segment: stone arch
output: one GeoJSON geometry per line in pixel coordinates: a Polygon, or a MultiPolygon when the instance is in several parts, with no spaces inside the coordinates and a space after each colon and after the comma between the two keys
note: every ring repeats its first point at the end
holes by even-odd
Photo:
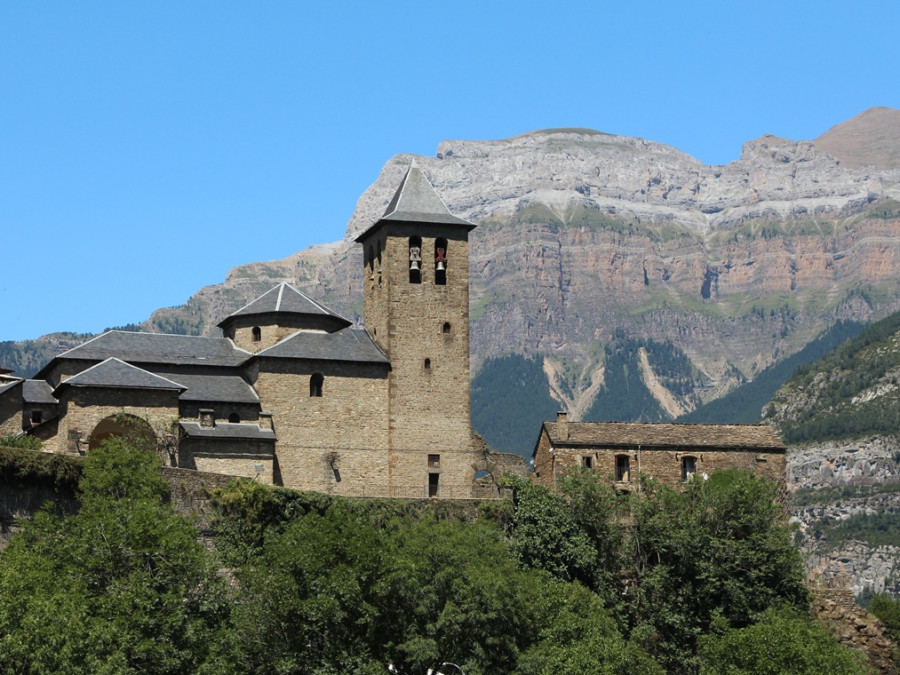
{"type": "Polygon", "coordinates": [[[105,440],[114,436],[124,436],[146,441],[155,445],[156,437],[149,423],[140,417],[124,413],[109,416],[103,419],[95,426],[88,439],[88,450],[92,450],[98,447],[105,440]]]}

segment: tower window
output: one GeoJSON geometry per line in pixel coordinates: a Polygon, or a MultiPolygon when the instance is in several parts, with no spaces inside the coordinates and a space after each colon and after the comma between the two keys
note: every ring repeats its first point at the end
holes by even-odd
{"type": "Polygon", "coordinates": [[[261,341],[261,328],[255,325],[252,329],[252,341],[257,342],[261,341]]]}
{"type": "Polygon", "coordinates": [[[447,334],[451,333],[451,324],[448,322],[444,322],[442,328],[442,333],[447,334]]]}
{"type": "Polygon", "coordinates": [[[439,238],[435,240],[435,285],[446,285],[447,255],[447,240],[443,238],[439,238]]]}
{"type": "Polygon", "coordinates": [[[440,454],[428,454],[428,468],[440,468],[440,454]]]}
{"type": "Polygon", "coordinates": [[[621,482],[626,482],[630,481],[630,460],[628,455],[617,455],[615,458],[615,480],[621,482]]]}
{"type": "Polygon", "coordinates": [[[696,472],[696,458],[691,456],[683,457],[681,461],[682,467],[682,481],[688,481],[696,472]]]}
{"type": "Polygon", "coordinates": [[[368,256],[369,278],[373,282],[375,278],[375,259],[374,248],[370,245],[368,248],[368,256]]]}
{"type": "Polygon", "coordinates": [[[322,374],[315,373],[310,378],[310,397],[323,397],[323,388],[324,378],[322,374]]]}
{"type": "Polygon", "coordinates": [[[427,370],[431,369],[431,362],[430,358],[426,358],[424,361],[424,368],[427,370]]]}
{"type": "Polygon", "coordinates": [[[420,237],[410,237],[409,242],[409,279],[410,283],[421,283],[422,265],[421,247],[422,243],[420,237]]]}

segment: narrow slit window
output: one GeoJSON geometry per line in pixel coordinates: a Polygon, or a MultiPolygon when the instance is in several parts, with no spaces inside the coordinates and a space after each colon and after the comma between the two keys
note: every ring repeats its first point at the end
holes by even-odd
{"type": "Polygon", "coordinates": [[[683,457],[681,461],[682,467],[682,481],[689,481],[696,472],[696,458],[691,456],[683,457]]]}
{"type": "Polygon", "coordinates": [[[440,474],[436,473],[428,473],[428,497],[431,498],[438,497],[439,493],[439,478],[440,474]]]}
{"type": "Polygon", "coordinates": [[[422,257],[421,253],[422,245],[421,237],[410,237],[409,242],[409,279],[410,283],[421,283],[422,276],[422,257]]]}
{"type": "Polygon", "coordinates": [[[446,278],[448,261],[447,254],[447,240],[443,238],[439,238],[435,240],[435,285],[446,285],[446,278]]]}
{"type": "Polygon", "coordinates": [[[617,455],[615,459],[615,480],[618,482],[630,482],[630,459],[628,455],[617,455]]]}
{"type": "Polygon", "coordinates": [[[426,358],[424,361],[424,367],[427,371],[431,369],[431,362],[430,358],[426,358]]]}
{"type": "Polygon", "coordinates": [[[312,375],[310,379],[310,397],[323,397],[323,387],[324,379],[323,375],[317,373],[312,375]]]}
{"type": "Polygon", "coordinates": [[[261,328],[255,325],[252,329],[252,341],[257,342],[261,341],[261,328]]]}
{"type": "Polygon", "coordinates": [[[444,322],[442,328],[442,333],[445,334],[450,334],[451,332],[451,324],[448,322],[444,322]]]}

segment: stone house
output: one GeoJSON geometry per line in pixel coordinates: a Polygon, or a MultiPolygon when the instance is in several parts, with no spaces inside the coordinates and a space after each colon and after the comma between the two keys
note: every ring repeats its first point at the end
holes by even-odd
{"type": "Polygon", "coordinates": [[[718,469],[735,468],[747,469],[780,482],[785,479],[786,448],[772,428],[766,425],[647,423],[621,422],[569,422],[566,413],[560,412],[555,422],[543,421],[533,453],[534,481],[539,484],[555,490],[557,479],[576,467],[584,467],[596,470],[609,477],[619,490],[632,490],[641,474],[677,487],[695,475],[707,475],[718,469]]]}
{"type": "Polygon", "coordinates": [[[422,172],[413,165],[406,174],[383,216],[356,239],[364,247],[364,329],[352,327],[352,322],[282,282],[220,322],[222,338],[109,331],[52,359],[33,379],[0,382],[0,435],[25,433],[42,438],[46,451],[84,454],[111,434],[136,433],[154,441],[168,465],[253,478],[289,487],[352,496],[467,498],[485,493],[483,480],[476,486],[473,477],[504,463],[491,458],[472,435],[469,398],[469,286],[468,233],[476,226],[451,214],[422,172]]]}

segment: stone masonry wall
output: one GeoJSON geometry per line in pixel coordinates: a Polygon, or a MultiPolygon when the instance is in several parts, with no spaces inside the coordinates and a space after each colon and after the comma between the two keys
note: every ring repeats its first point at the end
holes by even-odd
{"type": "Polygon", "coordinates": [[[63,392],[60,402],[60,419],[57,437],[44,445],[47,450],[73,453],[79,451],[75,442],[76,434],[86,442],[95,428],[102,420],[124,413],[146,421],[157,436],[165,432],[179,416],[178,391],[115,390],[92,388],[71,388],[63,392]]]}
{"type": "Polygon", "coordinates": [[[322,361],[294,361],[266,359],[259,369],[256,385],[264,411],[272,413],[277,442],[276,448],[278,468],[285,487],[349,495],[363,495],[368,484],[388,485],[387,455],[388,441],[387,365],[322,361]],[[324,377],[321,397],[310,397],[309,377],[320,372],[324,377]]]}
{"type": "Polygon", "coordinates": [[[178,467],[186,469],[194,469],[201,472],[223,474],[254,479],[262,483],[271,484],[275,482],[275,460],[274,443],[266,441],[254,441],[245,439],[221,440],[214,440],[191,438],[185,438],[180,441],[178,453],[178,467]]]}
{"type": "Polygon", "coordinates": [[[22,431],[22,399],[21,384],[0,395],[0,436],[16,435],[22,431]]]}

